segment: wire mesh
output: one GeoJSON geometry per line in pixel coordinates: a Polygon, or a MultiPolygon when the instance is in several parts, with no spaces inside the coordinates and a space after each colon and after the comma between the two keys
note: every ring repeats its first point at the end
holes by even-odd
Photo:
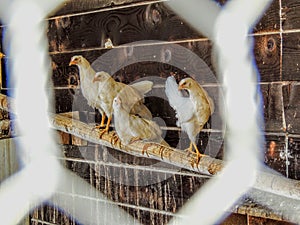
{"type": "MultiPolygon", "coordinates": [[[[13,79],[16,84],[16,110],[19,120],[18,125],[22,134],[19,143],[23,167],[19,172],[2,183],[0,188],[0,212],[8,212],[1,216],[1,224],[16,224],[33,208],[47,200],[61,208],[84,224],[137,224],[139,223],[111,203],[109,212],[103,209],[108,205],[92,205],[97,209],[94,215],[88,217],[85,210],[91,206],[90,198],[104,199],[105,203],[109,202],[103,195],[88,185],[82,180],[62,167],[57,160],[58,151],[55,138],[50,131],[48,121],[48,112],[53,97],[45,92],[45,84],[49,85],[47,78],[51,72],[49,63],[47,38],[45,34],[46,24],[45,19],[48,13],[63,1],[23,1],[2,1],[0,13],[9,30],[6,45],[9,49],[9,56],[13,58],[12,75],[13,79]],[[107,216],[104,212],[120,216],[114,221],[106,221],[107,216]],[[28,90],[28,80],[34,81],[34,88],[28,90]],[[28,106],[34,101],[37,108],[32,111],[28,106]],[[71,198],[66,195],[58,194],[71,192],[76,189],[71,198]],[[36,142],[36,133],[31,130],[38,130],[40,142],[36,142]],[[24,32],[29,33],[28,38],[20,38],[24,32]],[[83,200],[75,197],[90,194],[83,200]],[[13,198],[19,199],[12,204],[9,200],[13,198]],[[39,123],[31,123],[33,117],[39,123]],[[35,14],[30,13],[34,10],[35,14]]],[[[223,83],[225,96],[226,108],[224,119],[227,124],[226,144],[229,150],[227,157],[229,163],[218,177],[214,178],[204,187],[193,198],[170,224],[197,224],[201,217],[201,224],[214,224],[222,218],[227,210],[254,184],[260,160],[259,150],[262,146],[263,141],[260,129],[262,123],[260,91],[257,86],[257,79],[258,75],[253,58],[252,50],[253,44],[251,39],[248,35],[252,28],[271,2],[270,0],[242,1],[233,0],[227,3],[222,9],[212,1],[196,1],[171,1],[167,4],[213,41],[220,79],[223,83]],[[234,188],[231,181],[235,177],[234,188]],[[221,190],[226,190],[226,196],[221,190]]]]}
{"type": "MultiPolygon", "coordinates": [[[[71,200],[62,196],[51,199],[55,191],[61,192],[72,193],[74,183],[76,193],[82,194],[89,190],[89,198],[105,198],[105,197],[76,176],[62,167],[57,159],[58,151],[56,144],[56,140],[50,129],[48,118],[48,111],[53,102],[50,88],[46,93],[45,86],[49,84],[48,78],[51,73],[50,66],[50,60],[48,54],[48,46],[46,34],[46,28],[47,24],[45,18],[50,11],[63,1],[1,1],[1,17],[8,26],[8,34],[5,45],[13,62],[11,70],[11,75],[16,86],[14,95],[16,99],[15,112],[18,116],[18,127],[22,134],[18,141],[19,154],[19,158],[22,162],[22,166],[21,170],[1,183],[0,196],[1,224],[16,224],[34,208],[38,205],[45,201],[49,201],[58,206],[67,213],[71,214],[77,218],[82,224],[109,224],[105,219],[103,207],[107,206],[107,204],[100,205],[94,217],[87,217],[84,211],[90,204],[89,200],[75,199],[71,200]],[[34,88],[28,89],[28,81],[31,80],[34,88]],[[31,110],[28,106],[35,102],[35,110],[31,110]],[[32,123],[32,119],[38,122],[32,123]],[[39,141],[35,141],[38,135],[39,141]],[[10,200],[15,198],[15,202],[10,200]],[[25,33],[29,34],[24,36],[25,33]],[[38,131],[38,133],[32,131],[38,131]]],[[[122,221],[128,224],[139,224],[115,206],[111,205],[109,213],[121,216],[112,222],[119,225],[122,221]]]]}

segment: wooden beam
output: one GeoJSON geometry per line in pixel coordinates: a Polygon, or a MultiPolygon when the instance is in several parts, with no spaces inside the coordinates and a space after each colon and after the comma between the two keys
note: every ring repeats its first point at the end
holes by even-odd
{"type": "Polygon", "coordinates": [[[169,163],[176,166],[208,175],[214,175],[221,171],[223,167],[223,161],[206,156],[202,157],[198,165],[195,164],[196,157],[182,150],[164,146],[156,143],[145,142],[139,141],[133,143],[129,145],[122,145],[119,140],[112,144],[115,132],[106,133],[99,139],[100,130],[94,128],[94,125],[90,125],[63,115],[52,115],[50,121],[50,122],[55,129],[74,135],[88,141],[98,144],[113,148],[120,151],[136,156],[142,157],[146,157],[169,163]]]}

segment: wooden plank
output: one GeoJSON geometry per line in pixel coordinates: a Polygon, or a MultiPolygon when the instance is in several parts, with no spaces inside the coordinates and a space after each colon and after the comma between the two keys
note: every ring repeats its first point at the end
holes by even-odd
{"type": "Polygon", "coordinates": [[[51,52],[73,50],[96,48],[104,47],[104,44],[107,38],[110,38],[114,46],[115,46],[136,41],[151,40],[162,40],[167,41],[189,39],[203,37],[197,32],[196,32],[185,23],[173,12],[162,4],[155,4],[145,5],[116,10],[107,11],[76,16],[59,18],[49,21],[49,27],[48,34],[51,52]]]}
{"type": "Polygon", "coordinates": [[[300,178],[300,155],[299,151],[300,143],[300,137],[288,137],[287,150],[289,163],[287,166],[288,166],[289,177],[293,179],[299,180],[300,178]]]}
{"type": "MultiPolygon", "coordinates": [[[[57,131],[59,138],[58,143],[63,145],[67,145],[71,144],[75,146],[85,146],[87,145],[87,141],[84,140],[75,136],[65,133],[66,132],[57,131]]],[[[75,111],[73,112],[60,114],[67,117],[72,118],[79,120],[79,112],[77,111],[75,111]]]]}
{"type": "Polygon", "coordinates": [[[0,140],[0,156],[1,154],[0,161],[0,182],[11,175],[16,172],[19,168],[16,150],[15,141],[12,139],[3,139],[5,140],[0,140]]]}
{"type": "MultiPolygon", "coordinates": [[[[51,55],[53,62],[52,61],[54,87],[69,87],[78,85],[78,79],[79,79],[77,67],[71,66],[68,65],[72,56],[78,54],[83,55],[92,65],[97,60],[102,60],[101,62],[105,68],[106,71],[111,68],[117,70],[116,74],[111,74],[115,79],[124,83],[129,83],[141,78],[152,76],[166,78],[172,73],[174,74],[178,74],[178,78],[183,78],[187,73],[181,70],[188,65],[189,65],[191,72],[190,76],[195,76],[199,74],[199,77],[203,84],[208,83],[216,83],[217,80],[212,63],[211,54],[211,43],[208,41],[189,41],[178,45],[187,49],[183,52],[178,52],[177,44],[153,44],[158,54],[163,56],[167,52],[172,57],[177,57],[173,60],[179,64],[174,66],[167,63],[160,62],[156,62],[156,60],[145,62],[141,58],[139,63],[134,63],[124,66],[124,62],[130,62],[130,57],[126,53],[127,49],[125,46],[121,48],[110,50],[113,51],[107,54],[109,50],[88,50],[80,52],[55,54],[51,55]],[[198,62],[195,61],[196,57],[188,56],[185,54],[188,52],[195,54],[199,57],[198,62]],[[206,72],[208,67],[211,71],[211,77],[206,72]],[[109,59],[109,55],[113,55],[113,58],[109,59]],[[203,61],[202,65],[199,65],[199,61],[203,61]],[[181,69],[177,68],[181,65],[181,69]]],[[[143,52],[146,56],[149,45],[135,46],[134,48],[138,52],[143,52]]],[[[98,71],[104,68],[94,68],[98,71]]]]}
{"type": "Polygon", "coordinates": [[[293,33],[284,33],[283,36],[283,43],[282,62],[282,79],[285,81],[299,81],[300,79],[300,32],[297,32],[293,33]]]}
{"type": "Polygon", "coordinates": [[[269,225],[296,225],[293,223],[291,223],[283,221],[278,221],[265,218],[249,216],[248,219],[248,225],[262,225],[260,224],[269,225]]]}
{"type": "MultiPolygon", "coordinates": [[[[106,12],[93,13],[90,15],[81,15],[73,17],[56,18],[55,20],[50,20],[50,29],[49,33],[50,39],[50,43],[59,43],[58,46],[51,46],[50,51],[56,51],[70,49],[74,50],[82,47],[91,48],[104,46],[105,41],[104,39],[109,37],[113,42],[114,46],[129,42],[141,40],[176,40],[190,38],[195,38],[204,37],[195,32],[183,21],[162,3],[157,3],[151,4],[151,0],[148,5],[140,6],[129,8],[114,10],[114,8],[106,12]],[[59,39],[55,41],[51,36],[54,35],[59,39]]],[[[89,11],[113,5],[118,5],[139,2],[134,0],[120,1],[104,1],[94,0],[89,2],[83,1],[68,1],[61,10],[55,14],[60,15],[89,11]]],[[[279,31],[279,1],[274,1],[265,14],[255,27],[254,32],[279,31]]]]}
{"type": "Polygon", "coordinates": [[[281,43],[280,35],[274,34],[276,35],[264,35],[255,37],[255,41],[254,52],[255,58],[262,82],[270,82],[279,81],[281,80],[280,73],[280,41],[281,43]]]}
{"type": "Polygon", "coordinates": [[[126,5],[138,3],[153,2],[153,0],[88,0],[90,1],[82,0],[68,0],[62,5],[60,9],[56,10],[58,11],[54,13],[50,16],[56,16],[69,14],[80,13],[97,10],[105,8],[112,8],[118,6],[126,6],[126,5]]]}
{"type": "MultiPolygon", "coordinates": [[[[20,160],[18,157],[17,152],[18,150],[16,144],[17,139],[7,138],[5,139],[1,139],[0,142],[0,184],[1,186],[1,182],[8,178],[14,174],[20,169],[20,165],[19,164],[20,160]]],[[[29,225],[29,215],[26,215],[18,225],[29,225]]]]}
{"type": "Polygon", "coordinates": [[[73,94],[73,89],[57,89],[54,91],[55,101],[55,112],[58,113],[62,113],[76,111],[84,111],[88,109],[91,111],[92,109],[88,106],[86,101],[81,94],[82,93],[76,93],[79,91],[74,92],[73,94]],[[83,103],[82,105],[80,104],[83,103]]]}
{"type": "Polygon", "coordinates": [[[279,5],[279,1],[272,1],[271,5],[269,7],[262,17],[258,22],[254,28],[253,31],[255,33],[275,32],[280,30],[280,17],[279,12],[280,8],[279,5]]]}
{"type": "Polygon", "coordinates": [[[234,224],[243,225],[248,225],[247,221],[247,217],[248,216],[234,213],[230,215],[225,219],[225,220],[220,223],[220,225],[236,225],[234,224]]]}
{"type": "MultiPolygon", "coordinates": [[[[114,68],[122,68],[113,74],[115,79],[125,83],[130,83],[137,79],[149,76],[156,76],[165,78],[172,73],[178,74],[182,78],[186,73],[178,68],[172,66],[167,63],[147,62],[142,62],[129,65],[125,67],[123,65],[127,57],[125,53],[126,47],[114,51],[115,56],[113,60],[114,64],[114,68]]],[[[280,73],[280,35],[265,35],[255,37],[255,47],[254,52],[256,61],[261,77],[261,81],[266,82],[272,82],[281,80],[280,73]]],[[[92,63],[108,51],[103,49],[104,50],[87,50],[87,51],[52,55],[54,73],[53,74],[54,87],[73,87],[79,84],[79,77],[77,68],[72,66],[68,66],[70,60],[73,55],[80,54],[87,58],[90,63],[92,63]]],[[[199,60],[203,60],[203,65],[205,65],[211,70],[213,79],[205,78],[205,82],[214,83],[218,82],[216,75],[212,57],[212,46],[210,41],[188,41],[180,44],[182,46],[199,56],[199,60]]],[[[176,54],[178,57],[178,65],[195,65],[193,69],[195,74],[200,74],[200,76],[204,76],[206,70],[195,62],[196,63],[191,62],[189,58],[184,55],[176,54]]],[[[110,68],[111,61],[107,62],[102,62],[106,69],[110,68]]],[[[168,51],[171,55],[175,55],[171,47],[168,44],[168,51]]],[[[164,46],[167,46],[162,44],[161,51],[164,51],[164,46]]],[[[137,48],[144,48],[143,45],[137,48]]],[[[163,52],[157,54],[163,54],[163,52]]],[[[189,74],[193,76],[194,74],[189,74]]]]}
{"type": "Polygon", "coordinates": [[[300,109],[300,100],[298,96],[299,96],[300,92],[300,84],[295,82],[294,83],[290,83],[286,85],[284,85],[283,97],[284,101],[284,108],[285,118],[287,126],[287,130],[289,133],[298,134],[300,133],[300,117],[298,113],[300,109]]]}
{"type": "Polygon", "coordinates": [[[282,27],[284,31],[295,29],[299,29],[300,27],[300,2],[297,0],[282,0],[282,27]]]}
{"type": "Polygon", "coordinates": [[[205,156],[201,162],[196,166],[194,162],[195,159],[193,155],[186,154],[184,151],[177,150],[173,148],[166,147],[155,143],[148,144],[144,144],[141,142],[136,142],[130,145],[125,146],[121,145],[119,141],[115,143],[111,143],[112,133],[104,134],[100,140],[99,137],[99,131],[94,129],[94,126],[88,125],[83,123],[79,121],[74,120],[58,115],[56,115],[51,121],[52,125],[58,130],[70,133],[91,142],[106,146],[123,151],[123,152],[142,157],[146,155],[151,158],[158,160],[161,160],[167,163],[171,161],[173,165],[183,166],[183,168],[189,169],[193,171],[196,171],[211,175],[215,174],[219,172],[222,166],[222,162],[205,156]]]}
{"type": "Polygon", "coordinates": [[[283,88],[281,83],[270,83],[268,84],[261,84],[261,89],[263,97],[263,101],[264,105],[263,108],[264,112],[265,130],[265,131],[272,132],[278,132],[280,133],[285,132],[286,128],[284,113],[283,92],[283,88]]]}
{"type": "Polygon", "coordinates": [[[264,161],[267,166],[272,169],[273,169],[278,172],[284,176],[287,176],[286,160],[282,156],[282,154],[286,148],[286,142],[285,137],[283,134],[279,135],[274,134],[272,135],[265,135],[266,142],[265,147],[264,161]]]}

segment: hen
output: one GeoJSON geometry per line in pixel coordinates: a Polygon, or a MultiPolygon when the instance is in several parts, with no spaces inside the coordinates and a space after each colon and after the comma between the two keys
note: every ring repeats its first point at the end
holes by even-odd
{"type": "Polygon", "coordinates": [[[170,146],[164,140],[161,136],[162,132],[160,128],[155,122],[150,119],[142,118],[138,116],[131,114],[125,109],[124,104],[119,95],[113,100],[114,119],[114,123],[116,132],[122,143],[126,145],[137,140],[149,141],[159,143],[166,146],[170,146]]]}
{"type": "Polygon", "coordinates": [[[143,118],[150,119],[152,118],[152,114],[149,110],[143,103],[144,94],[148,92],[152,89],[153,82],[149,81],[142,81],[135,83],[131,85],[127,85],[123,83],[115,81],[108,73],[102,71],[96,73],[93,82],[96,82],[98,85],[98,91],[99,89],[98,95],[101,108],[103,109],[108,118],[107,126],[106,126],[105,130],[108,131],[110,123],[112,118],[113,112],[113,99],[119,94],[120,97],[127,112],[131,114],[137,115],[143,118]]]}
{"type": "Polygon", "coordinates": [[[214,104],[211,98],[203,88],[196,81],[191,78],[186,78],[180,81],[178,86],[174,77],[172,76],[167,78],[165,90],[168,99],[171,107],[176,111],[177,122],[177,126],[181,127],[187,134],[191,142],[188,150],[192,152],[194,146],[197,156],[197,165],[201,157],[201,155],[196,144],[196,138],[199,132],[201,131],[211,115],[214,111],[214,104]],[[180,90],[187,90],[189,94],[189,97],[184,97],[180,90]]]}
{"type": "Polygon", "coordinates": [[[106,116],[104,111],[99,101],[98,94],[99,90],[98,89],[98,85],[93,82],[94,77],[96,73],[96,71],[92,68],[90,64],[83,56],[79,55],[76,55],[72,57],[68,66],[75,65],[77,66],[79,70],[80,82],[81,90],[83,95],[86,99],[88,103],[88,105],[94,108],[98,109],[101,115],[101,120],[100,127],[103,127],[104,125],[105,120],[106,116]]]}

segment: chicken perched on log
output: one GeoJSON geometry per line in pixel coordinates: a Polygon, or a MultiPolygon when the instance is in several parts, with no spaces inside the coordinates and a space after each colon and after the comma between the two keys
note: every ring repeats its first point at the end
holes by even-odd
{"type": "Polygon", "coordinates": [[[101,115],[101,122],[99,127],[104,127],[106,115],[102,107],[101,106],[98,96],[98,85],[93,82],[94,77],[96,73],[96,71],[92,68],[90,64],[83,56],[79,55],[76,55],[72,57],[70,61],[69,66],[73,65],[77,66],[79,70],[80,82],[81,90],[83,95],[86,99],[88,103],[88,105],[94,108],[98,109],[101,115]]]}
{"type": "Polygon", "coordinates": [[[100,136],[104,133],[108,131],[111,122],[112,116],[112,104],[113,100],[117,93],[121,91],[126,93],[128,97],[127,100],[127,107],[130,107],[132,113],[139,115],[146,118],[152,118],[151,112],[148,109],[143,103],[143,98],[145,93],[149,92],[152,88],[154,82],[148,81],[143,81],[135,83],[129,86],[119,82],[114,81],[114,80],[108,73],[102,72],[97,73],[91,66],[89,62],[82,55],[76,55],[71,58],[69,65],[76,65],[79,69],[80,82],[81,90],[83,95],[87,100],[89,105],[94,108],[98,109],[101,115],[101,122],[99,127],[106,127],[101,131],[100,136]],[[107,115],[108,120],[105,126],[105,121],[107,115]]]}
{"type": "Polygon", "coordinates": [[[93,82],[98,84],[99,95],[98,95],[101,107],[104,111],[108,118],[107,126],[106,126],[105,130],[108,131],[109,125],[111,121],[113,113],[113,99],[119,94],[121,99],[124,104],[123,105],[130,114],[137,115],[143,118],[150,119],[152,118],[152,115],[148,108],[143,104],[144,100],[144,94],[148,92],[152,89],[153,82],[149,81],[142,81],[129,85],[119,82],[115,81],[107,72],[102,71],[96,73],[93,82]]]}
{"type": "Polygon", "coordinates": [[[114,119],[114,123],[116,132],[122,143],[126,145],[138,140],[154,142],[159,143],[166,146],[169,146],[167,142],[161,137],[162,133],[161,129],[155,122],[150,119],[142,118],[138,116],[129,113],[126,109],[126,105],[121,99],[119,94],[113,101],[114,119]]]}
{"type": "Polygon", "coordinates": [[[211,98],[203,88],[196,81],[191,78],[186,78],[181,80],[178,86],[174,77],[172,76],[167,78],[165,90],[168,99],[171,107],[176,111],[177,122],[177,126],[182,128],[182,130],[186,132],[191,142],[188,150],[192,152],[194,147],[197,155],[197,159],[196,163],[198,164],[201,157],[202,156],[199,151],[196,144],[196,138],[198,134],[203,128],[207,121],[214,111],[214,104],[211,98]],[[180,90],[187,90],[189,94],[189,97],[184,97],[180,90]]]}

